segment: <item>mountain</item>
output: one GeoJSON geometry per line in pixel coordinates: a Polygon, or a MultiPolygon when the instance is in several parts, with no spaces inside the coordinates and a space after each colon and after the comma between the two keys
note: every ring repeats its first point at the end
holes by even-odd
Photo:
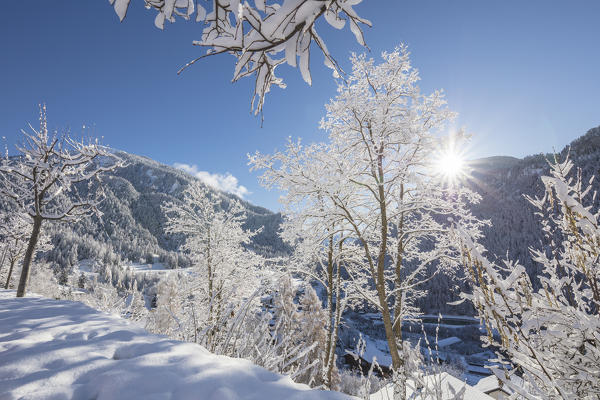
{"type": "MultiPolygon", "coordinates": [[[[91,258],[113,266],[123,260],[148,262],[157,258],[169,267],[187,267],[191,262],[187,257],[176,251],[184,238],[164,235],[165,218],[160,205],[168,201],[181,202],[183,190],[197,178],[170,166],[164,165],[145,157],[119,152],[128,165],[105,176],[102,180],[106,198],[101,207],[103,218],[88,218],[75,224],[46,224],[43,229],[51,236],[52,246],[42,256],[57,265],[67,269],[79,260],[91,258]]],[[[529,249],[546,247],[535,211],[523,196],[542,197],[544,189],[540,177],[549,173],[549,162],[556,156],[550,153],[528,156],[522,159],[499,156],[470,161],[471,177],[466,183],[481,196],[481,202],[473,207],[474,215],[491,221],[491,225],[485,229],[482,243],[488,251],[486,256],[497,261],[506,258],[518,261],[524,265],[535,283],[539,268],[530,258],[529,249]]],[[[277,234],[282,219],[281,215],[241,200],[248,217],[245,227],[253,230],[262,229],[252,242],[252,249],[266,255],[287,255],[290,251],[277,234]]],[[[600,175],[600,127],[591,129],[555,155],[562,161],[567,155],[581,171],[582,181],[587,183],[593,175],[600,175]]],[[[418,303],[424,312],[467,313],[472,312],[467,304],[462,307],[448,306],[446,302],[456,300],[460,290],[468,289],[460,275],[461,270],[457,279],[450,279],[441,273],[428,283],[429,295],[418,303]]],[[[211,190],[211,194],[218,200],[223,208],[227,208],[234,195],[211,190]]],[[[600,190],[600,180],[592,182],[595,190],[600,190]]],[[[594,208],[599,206],[599,198],[595,198],[594,208]]]]}
{"type": "MultiPolygon", "coordinates": [[[[105,198],[100,207],[102,218],[91,217],[72,225],[58,224],[48,224],[44,227],[50,234],[53,245],[45,257],[50,260],[64,267],[76,264],[77,260],[92,258],[108,263],[115,263],[121,260],[139,261],[146,262],[158,256],[160,261],[172,267],[184,267],[190,265],[190,260],[176,251],[184,238],[165,235],[164,230],[166,219],[161,209],[161,205],[168,201],[177,202],[182,201],[182,195],[187,186],[198,179],[173,167],[162,164],[148,158],[122,152],[116,153],[126,162],[126,166],[102,177],[105,198]]],[[[261,229],[250,246],[259,253],[272,256],[289,252],[289,248],[282,242],[277,233],[281,220],[281,215],[242,200],[234,195],[210,189],[211,196],[226,210],[234,198],[244,205],[247,218],[244,228],[254,230],[261,229]]],[[[80,192],[84,194],[86,188],[81,188],[80,192]]]]}
{"type": "MultiPolygon", "coordinates": [[[[486,256],[490,259],[499,262],[506,259],[520,262],[527,270],[535,286],[538,282],[537,277],[541,270],[540,266],[532,261],[530,255],[530,248],[542,249],[548,246],[541,230],[539,217],[524,196],[541,197],[545,194],[541,177],[549,174],[549,162],[553,161],[555,156],[562,161],[568,156],[581,171],[582,182],[587,183],[594,174],[600,179],[600,127],[596,127],[566,146],[556,155],[552,153],[527,156],[522,159],[504,156],[496,156],[469,161],[470,176],[466,184],[481,196],[481,201],[471,209],[478,218],[489,220],[491,225],[483,229],[484,236],[481,242],[487,250],[486,256]]],[[[425,312],[430,313],[471,314],[475,312],[467,302],[457,306],[451,306],[446,303],[458,300],[458,293],[469,290],[463,271],[458,269],[455,278],[450,278],[444,274],[439,274],[427,283],[428,295],[419,301],[418,306],[425,312]]],[[[593,190],[600,191],[600,181],[593,180],[593,190]]],[[[597,210],[600,199],[596,197],[593,205],[597,210]]]]}
{"type": "MultiPolygon", "coordinates": [[[[473,210],[476,215],[491,221],[492,225],[484,230],[485,238],[483,242],[488,251],[488,257],[501,259],[508,255],[508,259],[517,260],[525,266],[533,278],[539,273],[539,266],[532,262],[528,248],[543,248],[546,244],[534,209],[524,196],[541,197],[545,194],[541,177],[549,174],[549,162],[553,162],[555,157],[561,161],[568,156],[581,172],[582,183],[587,184],[593,175],[600,177],[600,126],[589,130],[586,134],[575,140],[556,154],[551,153],[528,156],[522,159],[507,157],[493,157],[476,160],[471,163],[472,171],[471,187],[482,196],[482,200],[473,210]]],[[[596,180],[592,183],[594,192],[600,190],[600,182],[596,180]]],[[[596,197],[594,207],[598,207],[600,201],[596,197]]]]}

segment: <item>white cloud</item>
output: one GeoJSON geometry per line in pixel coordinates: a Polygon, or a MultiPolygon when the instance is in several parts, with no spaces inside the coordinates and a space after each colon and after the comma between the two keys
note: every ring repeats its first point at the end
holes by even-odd
{"type": "Polygon", "coordinates": [[[198,170],[197,164],[191,165],[183,163],[175,163],[174,166],[179,169],[193,176],[194,176],[207,185],[218,190],[234,194],[242,198],[246,195],[251,194],[245,186],[239,184],[238,179],[234,176],[227,172],[226,174],[213,173],[198,170]]]}

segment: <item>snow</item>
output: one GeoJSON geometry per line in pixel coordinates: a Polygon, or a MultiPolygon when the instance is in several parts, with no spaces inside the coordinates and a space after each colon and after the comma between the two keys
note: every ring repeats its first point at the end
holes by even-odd
{"type": "Polygon", "coordinates": [[[171,269],[167,269],[162,263],[142,264],[133,263],[121,266],[126,270],[131,268],[135,272],[165,272],[172,271],[171,269]]]}
{"type": "Polygon", "coordinates": [[[490,369],[482,366],[473,365],[468,363],[467,367],[467,371],[469,372],[478,374],[483,375],[489,375],[493,372],[490,369]]]}
{"type": "MultiPolygon", "coordinates": [[[[474,387],[474,388],[483,392],[488,393],[495,391],[501,391],[508,395],[515,393],[505,384],[501,384],[499,380],[495,375],[492,375],[481,379],[474,387]]],[[[522,379],[517,376],[513,375],[510,378],[510,383],[516,385],[516,387],[523,388],[529,385],[522,381],[522,379]]],[[[507,396],[499,398],[509,398],[507,396]]]]}
{"type": "Polygon", "coordinates": [[[480,322],[478,318],[463,315],[441,314],[440,315],[436,314],[424,314],[419,316],[419,318],[424,320],[433,319],[437,321],[439,317],[443,323],[444,320],[451,320],[459,322],[463,322],[465,325],[470,324],[479,324],[480,322]]]}
{"type": "Polygon", "coordinates": [[[462,340],[454,336],[438,340],[437,342],[437,346],[438,348],[442,348],[456,344],[462,342],[462,340]]]}
{"type": "Polygon", "coordinates": [[[495,375],[492,375],[481,379],[474,387],[479,390],[483,392],[487,392],[495,390],[500,388],[501,387],[497,378],[495,375]]]}
{"type": "Polygon", "coordinates": [[[392,365],[392,361],[391,356],[389,352],[388,346],[386,341],[384,340],[373,339],[366,335],[364,335],[363,338],[365,345],[364,352],[361,357],[366,361],[370,363],[375,359],[380,366],[388,367],[392,365]]]}
{"type": "MultiPolygon", "coordinates": [[[[443,372],[438,374],[429,375],[424,378],[426,388],[435,394],[435,389],[438,384],[441,386],[442,392],[441,400],[446,400],[455,399],[453,393],[457,394],[464,389],[464,395],[463,400],[491,400],[492,397],[479,390],[452,376],[447,373],[443,372]]],[[[393,399],[393,385],[388,385],[370,396],[370,400],[389,400],[393,399]]],[[[407,398],[415,393],[409,387],[414,385],[409,384],[407,388],[407,398]]],[[[436,399],[436,396],[432,395],[426,395],[424,399],[436,399]]]]}
{"type": "Polygon", "coordinates": [[[172,273],[189,273],[193,270],[190,268],[183,268],[173,269],[167,268],[164,264],[160,263],[133,263],[121,265],[121,268],[126,271],[130,271],[137,275],[138,274],[151,274],[166,275],[172,273]]]}
{"type": "Polygon", "coordinates": [[[146,174],[150,179],[153,183],[157,178],[154,174],[154,172],[150,169],[149,168],[146,172],[146,174]]]}
{"type": "Polygon", "coordinates": [[[126,15],[128,7],[130,0],[110,0],[110,4],[114,4],[114,9],[118,16],[120,21],[122,22],[126,15]]]}
{"type": "Polygon", "coordinates": [[[90,259],[80,260],[78,266],[78,270],[87,274],[92,274],[96,273],[95,270],[95,266],[96,262],[94,260],[90,259]]]}
{"type": "Polygon", "coordinates": [[[289,377],[270,372],[247,361],[212,354],[199,345],[171,340],[148,333],[115,316],[98,312],[80,303],[54,300],[33,296],[16,299],[14,291],[0,290],[0,399],[114,399],[192,399],[201,398],[206,400],[311,399],[333,400],[351,398],[341,393],[310,390],[309,386],[293,383],[289,377]]]}

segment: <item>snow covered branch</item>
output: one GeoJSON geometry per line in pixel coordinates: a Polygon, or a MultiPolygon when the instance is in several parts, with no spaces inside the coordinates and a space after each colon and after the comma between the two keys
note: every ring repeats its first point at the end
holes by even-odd
{"type": "MultiPolygon", "coordinates": [[[[164,29],[164,21],[175,22],[177,17],[188,20],[192,18],[205,25],[200,39],[192,43],[207,49],[206,53],[187,63],[178,73],[205,57],[226,53],[233,55],[236,59],[233,77],[234,82],[246,76],[255,76],[255,85],[252,100],[252,109],[257,113],[262,112],[265,96],[273,85],[285,88],[283,80],[275,75],[276,68],[283,63],[299,68],[304,80],[310,85],[312,81],[310,70],[310,46],[314,43],[323,55],[325,65],[333,70],[335,76],[339,76],[343,71],[331,54],[322,37],[317,32],[316,23],[322,16],[327,23],[336,29],[342,29],[347,21],[358,43],[365,46],[361,25],[371,26],[370,22],[357,14],[353,7],[363,0],[257,0],[252,4],[246,1],[234,0],[221,0],[207,1],[208,9],[198,2],[191,0],[144,0],[146,8],[157,11],[154,23],[160,29],[164,29]]],[[[109,0],[121,22],[125,17],[132,0],[109,0]]]]}
{"type": "Polygon", "coordinates": [[[31,127],[32,132],[22,131],[25,143],[17,147],[21,155],[9,158],[8,154],[0,166],[0,195],[7,197],[17,204],[20,209],[31,217],[33,226],[24,259],[22,273],[17,294],[20,297],[24,295],[28,278],[31,261],[43,221],[73,222],[92,213],[100,215],[97,207],[102,198],[102,192],[99,177],[104,172],[110,171],[122,165],[120,159],[108,149],[100,145],[95,141],[76,141],[67,136],[51,135],[48,131],[45,106],[40,106],[40,126],[39,131],[31,127]]]}
{"type": "MultiPolygon", "coordinates": [[[[328,142],[307,145],[289,140],[284,152],[268,155],[255,154],[249,157],[252,168],[262,170],[261,183],[268,187],[277,187],[285,193],[281,199],[287,219],[283,230],[288,242],[296,236],[297,248],[312,247],[312,261],[329,256],[330,260],[321,262],[323,266],[338,265],[352,281],[343,288],[360,296],[380,311],[390,351],[400,399],[405,388],[406,378],[411,372],[405,368],[400,321],[415,315],[414,301],[425,293],[419,286],[431,279],[429,267],[445,270],[460,259],[460,249],[449,233],[450,219],[460,220],[473,237],[479,237],[482,223],[469,212],[469,205],[478,201],[478,196],[465,187],[446,188],[430,165],[440,140],[438,131],[455,115],[447,109],[441,92],[423,95],[416,84],[420,78],[417,70],[411,66],[407,49],[402,46],[391,52],[382,54],[383,62],[377,65],[365,56],[352,55],[352,72],[345,81],[340,83],[337,96],[326,105],[327,115],[321,122],[321,128],[328,133],[328,142]]],[[[328,281],[322,276],[319,281],[328,281]]]]}
{"type": "Polygon", "coordinates": [[[482,256],[483,249],[465,233],[458,230],[464,246],[465,267],[473,285],[473,294],[463,296],[472,300],[486,325],[488,333],[487,343],[499,346],[517,368],[510,370],[495,369],[495,373],[513,391],[528,399],[563,398],[591,399],[600,396],[600,307],[598,287],[600,280],[600,228],[600,214],[584,204],[592,186],[582,184],[579,173],[574,180],[570,175],[573,165],[568,158],[562,162],[556,160],[551,165],[551,175],[542,178],[546,191],[542,198],[527,198],[536,208],[547,243],[544,249],[530,249],[532,259],[541,265],[540,288],[536,290],[523,266],[509,261],[503,266],[495,265],[482,256]],[[518,371],[522,376],[514,378],[518,371]]]}

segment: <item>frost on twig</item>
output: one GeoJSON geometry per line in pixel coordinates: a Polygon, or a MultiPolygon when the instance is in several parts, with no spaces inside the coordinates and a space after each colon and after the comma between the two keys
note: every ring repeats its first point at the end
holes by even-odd
{"type": "MultiPolygon", "coordinates": [[[[204,54],[190,61],[177,72],[180,73],[189,66],[206,57],[226,53],[233,55],[236,59],[232,82],[247,76],[255,76],[255,84],[251,105],[255,114],[262,112],[265,96],[269,92],[272,84],[285,89],[285,84],[281,78],[275,75],[276,67],[284,63],[299,68],[303,79],[310,85],[312,81],[310,70],[310,46],[314,43],[323,55],[325,65],[333,70],[334,76],[339,76],[343,71],[331,54],[324,40],[317,32],[315,24],[322,16],[328,24],[337,29],[342,29],[347,22],[358,43],[366,47],[361,25],[371,26],[371,22],[359,16],[354,9],[362,0],[257,0],[252,3],[238,0],[215,0],[208,3],[207,9],[196,1],[188,0],[144,0],[147,8],[157,11],[154,23],[159,29],[163,29],[165,21],[175,22],[177,17],[188,20],[192,18],[205,25],[200,39],[192,43],[207,49],[204,54]]],[[[120,20],[124,19],[130,4],[130,0],[109,0],[120,20]]]]}
{"type": "Polygon", "coordinates": [[[22,271],[17,296],[24,297],[31,262],[37,243],[43,221],[72,222],[91,214],[101,215],[97,207],[103,196],[98,177],[104,172],[110,171],[122,165],[121,160],[107,148],[91,140],[87,143],[74,140],[68,136],[58,136],[48,131],[45,105],[40,110],[40,128],[37,130],[30,126],[31,132],[22,131],[24,143],[16,148],[22,155],[12,158],[6,157],[0,166],[0,195],[13,201],[23,213],[32,219],[33,226],[24,257],[22,271]]]}

